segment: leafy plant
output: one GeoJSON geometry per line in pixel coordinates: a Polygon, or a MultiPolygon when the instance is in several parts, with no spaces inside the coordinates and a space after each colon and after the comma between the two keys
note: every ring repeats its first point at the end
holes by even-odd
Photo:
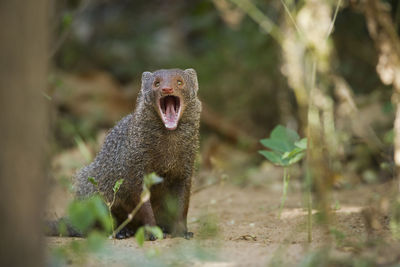
{"type": "MultiPolygon", "coordinates": [[[[141,200],[138,206],[140,208],[143,204],[145,202],[149,200],[150,198],[150,188],[154,185],[162,182],[163,180],[162,178],[157,175],[154,172],[147,175],[144,178],[143,190],[141,196],[141,200]]],[[[139,246],[143,246],[143,244],[146,238],[146,234],[150,234],[154,235],[157,239],[162,239],[163,237],[163,233],[161,229],[157,226],[142,226],[136,231],[135,238],[139,246]]],[[[133,210],[131,214],[129,214],[128,218],[128,220],[130,216],[133,218],[134,214],[131,216],[133,212],[133,210]]],[[[135,208],[134,212],[137,209],[135,208]]]]}
{"type": "MultiPolygon", "coordinates": [[[[68,208],[68,222],[74,228],[88,237],[82,241],[73,241],[54,250],[52,256],[55,263],[62,265],[72,258],[79,260],[78,265],[85,265],[86,257],[89,252],[100,252],[103,248],[107,237],[111,232],[113,237],[134,218],[135,215],[143,204],[150,199],[150,188],[155,184],[162,182],[164,180],[154,173],[144,176],[143,190],[141,197],[140,202],[121,225],[114,229],[114,220],[112,216],[111,209],[116,199],[116,195],[123,184],[124,179],[120,179],[113,185],[113,198],[111,203],[106,202],[104,195],[100,192],[98,182],[92,177],[88,177],[88,181],[96,187],[97,193],[86,199],[77,199],[72,201],[68,208]],[[103,230],[98,229],[94,229],[97,224],[101,225],[103,230]]],[[[151,234],[159,239],[163,239],[163,232],[158,226],[144,226],[139,228],[135,236],[138,245],[142,247],[147,234],[151,234]]],[[[59,227],[59,231],[66,234],[67,232],[67,222],[61,220],[59,227]]]]}
{"type": "Polygon", "coordinates": [[[98,195],[95,195],[87,199],[81,200],[75,200],[71,202],[68,208],[68,216],[71,223],[76,229],[85,234],[89,229],[93,228],[98,221],[102,226],[106,232],[111,232],[113,223],[113,219],[108,214],[108,210],[102,198],[98,195]]]}
{"type": "MultiPolygon", "coordinates": [[[[162,182],[164,180],[154,173],[150,173],[144,177],[143,188],[139,204],[135,208],[128,216],[126,220],[120,225],[115,229],[112,223],[112,237],[115,237],[117,233],[123,229],[134,217],[144,203],[150,199],[150,188],[154,185],[162,182]]],[[[136,233],[135,237],[139,245],[142,246],[145,239],[145,234],[149,233],[153,234],[156,238],[161,239],[163,238],[163,234],[161,229],[156,226],[145,226],[139,228],[136,233]]],[[[104,197],[101,193],[98,187],[98,182],[92,177],[88,177],[88,181],[93,184],[96,188],[103,201],[107,204],[109,217],[112,222],[112,216],[111,209],[115,201],[116,195],[124,181],[124,179],[119,179],[114,185],[113,190],[114,194],[111,203],[106,202],[104,197]]]]}
{"type": "MultiPolygon", "coordinates": [[[[120,187],[124,181],[124,179],[121,179],[117,180],[113,187],[113,198],[111,202],[112,203],[107,202],[104,197],[101,193],[98,187],[98,182],[93,178],[95,177],[88,177],[88,181],[95,186],[98,193],[98,194],[106,204],[108,208],[108,214],[111,221],[113,222],[113,218],[112,215],[111,210],[115,202],[116,195],[120,188],[120,187]]],[[[114,232],[114,225],[112,222],[112,232],[114,232]]]]}
{"type": "Polygon", "coordinates": [[[279,213],[279,217],[280,217],[286,198],[290,175],[289,174],[288,168],[299,161],[305,156],[305,152],[307,148],[307,138],[300,139],[299,135],[294,131],[281,125],[277,125],[272,131],[269,138],[264,139],[260,140],[261,144],[271,150],[260,150],[259,153],[274,164],[280,166],[284,167],[283,184],[283,190],[281,204],[279,213]]]}
{"type": "MultiPolygon", "coordinates": [[[[126,220],[114,230],[112,236],[115,237],[118,232],[122,230],[125,226],[131,222],[134,217],[144,203],[150,200],[150,194],[151,196],[150,190],[151,186],[162,182],[164,180],[153,172],[149,174],[144,177],[143,188],[141,195],[139,204],[133,209],[131,213],[129,213],[126,220]]],[[[162,236],[162,231],[159,227],[155,226],[152,227],[148,226],[143,227],[139,228],[135,235],[135,237],[139,245],[143,244],[145,237],[145,231],[153,234],[156,238],[162,239],[163,235],[162,236]]]]}
{"type": "Polygon", "coordinates": [[[144,242],[146,239],[146,234],[151,234],[158,239],[163,239],[163,233],[161,229],[159,227],[155,226],[141,226],[137,231],[135,235],[135,238],[139,246],[143,246],[144,242]]]}
{"type": "Polygon", "coordinates": [[[271,133],[270,138],[260,140],[261,144],[270,149],[272,151],[262,150],[258,152],[266,157],[270,161],[275,164],[280,166],[287,167],[297,162],[303,158],[305,151],[307,147],[307,138],[300,139],[299,135],[294,131],[278,124],[271,133]]]}

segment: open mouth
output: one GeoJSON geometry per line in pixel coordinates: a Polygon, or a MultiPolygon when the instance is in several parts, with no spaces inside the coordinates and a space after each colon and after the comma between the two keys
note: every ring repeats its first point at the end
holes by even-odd
{"type": "Polygon", "coordinates": [[[181,110],[180,99],[179,97],[170,95],[168,95],[160,98],[159,103],[159,107],[162,120],[165,126],[168,130],[175,130],[177,127],[181,110]]]}

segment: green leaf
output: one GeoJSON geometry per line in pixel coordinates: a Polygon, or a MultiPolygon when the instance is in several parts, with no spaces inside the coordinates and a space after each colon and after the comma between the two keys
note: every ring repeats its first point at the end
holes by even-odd
{"type": "Polygon", "coordinates": [[[301,140],[294,143],[295,146],[304,150],[308,149],[307,148],[307,138],[305,138],[301,139],[301,140]]]}
{"type": "Polygon", "coordinates": [[[296,148],[298,147],[295,148],[291,151],[290,152],[286,152],[282,155],[282,159],[288,159],[292,158],[298,154],[303,152],[304,150],[300,148],[296,148]]]}
{"type": "Polygon", "coordinates": [[[261,154],[273,163],[282,166],[288,166],[300,160],[304,157],[304,151],[307,147],[307,138],[300,139],[299,135],[294,131],[279,125],[273,129],[271,133],[270,138],[260,140],[261,144],[273,151],[268,151],[264,150],[258,152],[261,154]]]}
{"type": "Polygon", "coordinates": [[[290,143],[284,140],[274,139],[262,139],[260,142],[266,147],[272,150],[282,152],[286,152],[290,151],[295,148],[294,144],[290,144],[290,143]]]}
{"type": "Polygon", "coordinates": [[[280,125],[279,125],[275,127],[271,133],[270,138],[264,139],[260,141],[264,146],[276,151],[283,152],[288,152],[292,151],[295,147],[294,143],[300,139],[297,133],[294,131],[290,129],[284,127],[280,125]]]}
{"type": "Polygon", "coordinates": [[[142,247],[144,243],[145,239],[145,234],[144,227],[140,227],[137,231],[135,235],[136,242],[137,242],[140,247],[142,247]]]}
{"type": "Polygon", "coordinates": [[[117,193],[118,192],[120,187],[124,181],[124,179],[119,179],[115,184],[113,188],[114,193],[117,193]]]}
{"type": "Polygon", "coordinates": [[[150,189],[151,186],[162,182],[163,180],[164,179],[160,177],[155,173],[154,172],[149,174],[144,177],[144,183],[147,188],[150,189]]]}
{"type": "Polygon", "coordinates": [[[281,158],[284,159],[288,159],[286,158],[290,157],[291,152],[287,152],[283,153],[283,154],[281,158]]]}
{"type": "Polygon", "coordinates": [[[87,231],[95,222],[96,218],[94,213],[88,208],[87,201],[74,200],[69,206],[68,209],[69,218],[71,222],[72,226],[73,226],[83,233],[87,231]]]}
{"type": "Polygon", "coordinates": [[[273,130],[270,137],[271,139],[275,139],[284,140],[290,143],[294,143],[296,141],[300,139],[299,135],[293,130],[285,127],[281,125],[277,125],[273,130]]]}
{"type": "Polygon", "coordinates": [[[98,182],[93,178],[95,177],[88,177],[88,181],[92,184],[97,187],[98,186],[98,182]]]}
{"type": "Polygon", "coordinates": [[[68,215],[72,225],[73,226],[83,233],[87,233],[88,230],[94,226],[96,222],[100,223],[106,232],[112,232],[113,219],[109,216],[108,209],[102,198],[97,194],[87,199],[81,200],[74,200],[69,206],[68,211],[68,215]]]}
{"type": "Polygon", "coordinates": [[[87,246],[89,250],[93,252],[97,252],[101,250],[103,247],[106,240],[106,237],[101,233],[97,231],[91,231],[87,238],[87,246]]]}
{"type": "Polygon", "coordinates": [[[145,226],[145,230],[148,232],[149,232],[158,239],[160,240],[163,239],[163,233],[161,229],[157,226],[145,226]]]}
{"type": "Polygon", "coordinates": [[[96,220],[100,221],[101,224],[107,233],[109,233],[112,231],[112,227],[113,223],[112,218],[110,218],[108,208],[101,197],[99,195],[95,195],[89,199],[89,209],[94,213],[96,220]]]}
{"type": "Polygon", "coordinates": [[[301,160],[305,155],[305,154],[306,153],[302,152],[295,155],[296,156],[290,157],[290,159],[288,161],[288,165],[291,165],[301,160]]]}
{"type": "Polygon", "coordinates": [[[282,166],[284,165],[284,164],[280,155],[275,152],[271,151],[262,150],[258,152],[265,157],[270,161],[275,164],[282,166]]]}

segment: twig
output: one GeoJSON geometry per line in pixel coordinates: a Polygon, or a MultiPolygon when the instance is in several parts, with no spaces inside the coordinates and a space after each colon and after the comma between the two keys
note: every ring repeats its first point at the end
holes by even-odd
{"type": "Polygon", "coordinates": [[[257,8],[253,3],[248,0],[229,0],[231,1],[248,14],[254,21],[258,23],[261,28],[262,28],[269,34],[280,44],[282,43],[282,36],[278,26],[277,27],[271,19],[270,19],[257,8]]]}
{"type": "Polygon", "coordinates": [[[326,41],[330,35],[332,31],[336,20],[340,5],[342,0],[338,0],[334,15],[327,32],[326,37],[326,41]]]}
{"type": "Polygon", "coordinates": [[[286,11],[288,15],[295,27],[299,35],[302,39],[306,39],[305,38],[304,36],[305,36],[301,30],[298,26],[296,22],[289,9],[284,1],[285,0],[281,0],[282,5],[284,6],[285,10],[286,11]]]}
{"type": "Polygon", "coordinates": [[[307,149],[306,171],[307,183],[307,197],[308,195],[307,204],[308,215],[307,220],[307,224],[308,242],[311,243],[312,239],[312,198],[311,194],[312,178],[312,172],[311,174],[312,165],[311,152],[313,148],[313,144],[311,132],[312,132],[310,124],[313,110],[312,105],[313,107],[313,94],[315,86],[317,62],[316,58],[314,57],[312,68],[311,76],[311,80],[309,94],[309,100],[307,120],[308,120],[307,127],[308,146],[307,149]]]}
{"type": "Polygon", "coordinates": [[[137,206],[133,209],[131,213],[129,213],[127,219],[114,230],[112,234],[112,237],[115,238],[117,233],[119,233],[126,225],[130,223],[136,214],[142,206],[145,203],[141,200],[137,206]]]}
{"type": "Polygon", "coordinates": [[[280,220],[281,216],[283,209],[287,196],[287,192],[289,180],[288,167],[284,167],[283,182],[282,196],[281,201],[279,212],[279,218],[280,220]]]}

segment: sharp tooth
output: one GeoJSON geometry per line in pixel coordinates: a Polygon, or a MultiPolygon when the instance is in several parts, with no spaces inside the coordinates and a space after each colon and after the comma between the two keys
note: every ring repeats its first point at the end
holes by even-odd
{"type": "Polygon", "coordinates": [[[175,96],[174,98],[174,110],[176,113],[177,109],[177,104],[175,96]]]}
{"type": "Polygon", "coordinates": [[[165,102],[165,98],[161,98],[160,101],[160,107],[163,114],[164,112],[164,115],[166,111],[165,102]]]}

